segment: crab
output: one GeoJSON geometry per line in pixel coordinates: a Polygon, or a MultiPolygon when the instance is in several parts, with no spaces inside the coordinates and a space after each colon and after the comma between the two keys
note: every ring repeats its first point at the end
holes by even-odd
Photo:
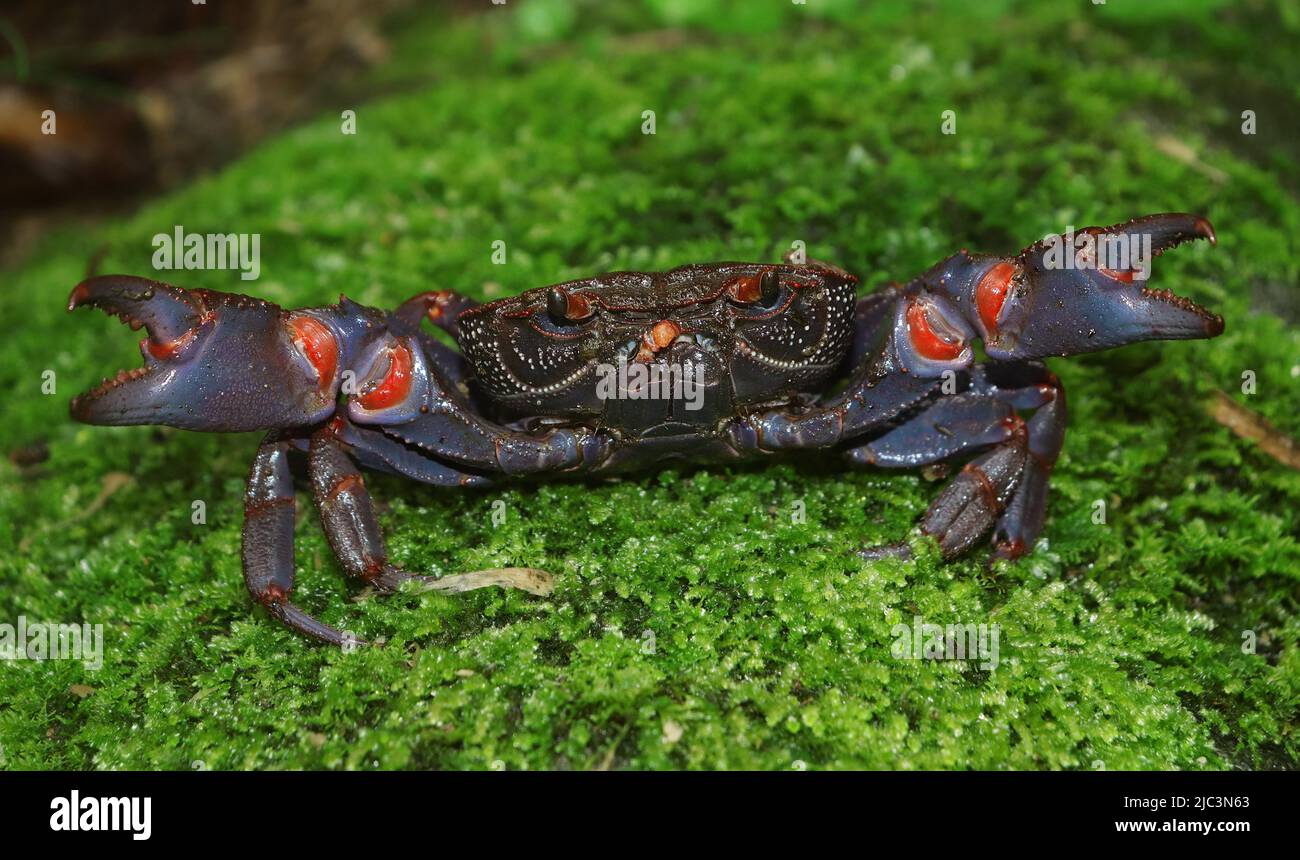
{"type": "MultiPolygon", "coordinates": [[[[155,424],[208,432],[267,431],[252,462],[244,502],[242,570],[251,597],[291,629],[340,646],[358,639],[310,615],[293,602],[295,495],[290,459],[303,454],[325,535],[343,570],[382,592],[435,578],[410,573],[391,561],[361,469],[390,473],[442,487],[474,487],[517,476],[591,475],[650,468],[675,461],[733,462],[807,449],[832,449],[852,466],[897,469],[967,461],[931,503],[920,524],[946,557],[958,556],[990,533],[993,557],[1015,559],[1032,549],[1044,526],[1050,474],[1063,446],[1066,394],[1043,359],[1092,352],[1145,340],[1213,338],[1223,331],[1223,319],[1184,298],[1145,286],[1152,257],[1191,239],[1216,240],[1209,221],[1190,214],[1160,214],[1046,238],[1012,257],[957,252],[915,279],[857,297],[857,278],[836,266],[812,260],[688,265],[662,273],[620,272],[544,287],[484,304],[445,289],[420,294],[388,312],[341,299],[334,305],[289,311],[259,299],[120,275],[96,276],[74,287],[67,307],[96,307],[148,332],[140,344],[144,367],[121,372],[71,401],[72,418],[98,425],[155,424]],[[449,347],[425,323],[450,335],[460,350],[449,347]],[[975,362],[977,340],[989,360],[975,362]]],[[[872,557],[907,544],[847,550],[872,557]]]]}

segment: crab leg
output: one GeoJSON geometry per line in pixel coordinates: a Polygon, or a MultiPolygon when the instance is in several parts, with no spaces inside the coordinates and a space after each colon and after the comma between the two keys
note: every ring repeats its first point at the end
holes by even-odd
{"type": "Polygon", "coordinates": [[[439,290],[419,294],[406,301],[393,312],[395,316],[413,328],[418,327],[422,319],[427,319],[433,324],[455,337],[459,337],[458,318],[461,313],[480,304],[479,302],[450,290],[439,290]]]}
{"type": "Polygon", "coordinates": [[[858,372],[844,393],[826,405],[794,413],[779,409],[744,417],[731,423],[730,442],[740,452],[771,452],[790,449],[829,447],[887,424],[940,391],[943,380],[899,373],[858,372]]]}
{"type": "Polygon", "coordinates": [[[392,314],[393,319],[405,327],[415,336],[430,359],[449,379],[453,384],[463,384],[470,374],[464,356],[421,329],[421,322],[426,319],[455,338],[458,334],[457,319],[460,313],[480,303],[449,290],[420,293],[404,302],[392,314]]]}
{"type": "Polygon", "coordinates": [[[328,426],[312,435],[309,453],[309,472],[315,500],[326,536],[335,555],[346,572],[364,580],[382,592],[392,592],[413,575],[389,564],[385,542],[376,517],[371,499],[360,472],[334,435],[333,429],[328,426]]]}
{"type": "Polygon", "coordinates": [[[1012,438],[973,460],[948,484],[931,505],[922,521],[922,530],[937,540],[945,556],[951,557],[965,551],[984,535],[1006,508],[1021,479],[1027,452],[1026,430],[1023,422],[1018,424],[1012,438]]]}
{"type": "Polygon", "coordinates": [[[309,440],[285,437],[275,431],[266,438],[255,457],[246,492],[242,555],[245,580],[252,597],[283,623],[299,632],[336,645],[365,643],[305,613],[288,600],[294,584],[294,534],[295,500],[288,458],[291,451],[306,449],[313,494],[329,545],[345,571],[385,593],[393,592],[409,579],[443,591],[467,590],[463,583],[452,588],[451,578],[446,580],[410,573],[390,563],[383,535],[369,494],[350,450],[378,468],[439,484],[469,486],[488,482],[481,476],[458,472],[435,460],[416,455],[380,433],[356,427],[339,418],[313,433],[309,440]]]}
{"type": "Polygon", "coordinates": [[[1067,417],[1065,393],[1054,374],[1046,373],[1046,382],[1037,388],[1047,400],[1028,421],[1028,455],[1020,485],[994,531],[995,556],[1015,559],[1033,548],[1043,525],[1046,513],[1049,477],[1062,448],[1067,417]]]}
{"type": "Polygon", "coordinates": [[[508,429],[470,415],[431,412],[408,424],[384,428],[385,434],[457,464],[514,475],[534,474],[546,472],[589,470],[607,459],[612,446],[608,437],[598,432],[565,428],[552,429],[539,436],[508,429]]]}
{"type": "Polygon", "coordinates": [[[383,434],[450,465],[513,475],[570,470],[590,470],[608,457],[613,446],[610,437],[601,432],[583,429],[555,428],[539,435],[512,430],[478,416],[467,404],[462,393],[444,377],[441,366],[430,365],[428,397],[416,417],[404,423],[379,426],[383,434]]]}
{"type": "MultiPolygon", "coordinates": [[[[295,499],[288,457],[296,442],[273,432],[262,444],[254,460],[246,492],[242,555],[245,580],[252,597],[289,628],[336,645],[360,641],[309,615],[288,600],[294,584],[294,537],[295,499]]],[[[430,578],[412,575],[388,563],[386,546],[361,475],[335,435],[337,428],[332,424],[312,435],[308,451],[311,482],[327,540],[345,570],[384,592],[394,591],[406,579],[426,580],[430,578]]]]}
{"type": "Polygon", "coordinates": [[[984,448],[1007,441],[1011,437],[1016,420],[1013,407],[1005,400],[974,392],[963,393],[944,397],[919,415],[866,444],[847,450],[846,457],[855,464],[897,468],[910,468],[940,461],[974,449],[984,448]]]}
{"type": "Polygon", "coordinates": [[[971,463],[938,495],[928,510],[922,522],[923,531],[935,537],[945,555],[951,557],[968,549],[996,523],[994,535],[995,557],[1017,558],[1032,548],[1045,519],[1048,479],[1063,443],[1066,413],[1064,393],[1054,375],[1040,367],[1045,382],[1023,388],[996,392],[994,397],[1019,409],[1036,409],[1027,423],[1013,413],[1007,423],[1011,437],[971,463]]]}
{"type": "Polygon", "coordinates": [[[974,368],[972,389],[942,399],[913,418],[872,441],[845,453],[851,462],[884,467],[908,468],[941,461],[973,449],[995,447],[969,464],[936,498],[923,518],[923,530],[937,539],[946,556],[960,554],[997,523],[995,534],[995,556],[1013,558],[1024,554],[1037,538],[1045,517],[1048,477],[1063,444],[1066,398],[1057,378],[1039,363],[995,368],[999,373],[1015,375],[1019,387],[998,388],[987,381],[983,367],[974,368]],[[1027,422],[1015,413],[1017,409],[1036,410],[1027,422]]]}
{"type": "Polygon", "coordinates": [[[335,436],[346,448],[349,454],[364,468],[401,475],[430,485],[464,487],[489,485],[494,482],[489,476],[457,469],[433,456],[408,446],[380,430],[361,427],[337,415],[331,426],[335,436]]]}
{"type": "Polygon", "coordinates": [[[251,469],[245,496],[245,518],[242,536],[242,558],[245,583],[254,600],[266,607],[273,616],[296,631],[335,644],[343,644],[346,638],[342,632],[314,618],[291,603],[289,598],[294,585],[294,535],[295,503],[292,476],[287,462],[292,443],[277,432],[269,434],[259,448],[251,469]]]}

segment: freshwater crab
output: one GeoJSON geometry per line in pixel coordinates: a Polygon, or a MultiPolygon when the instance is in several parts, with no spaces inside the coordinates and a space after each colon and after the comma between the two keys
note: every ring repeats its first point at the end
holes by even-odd
{"type": "Polygon", "coordinates": [[[1145,289],[1149,257],[1119,268],[1098,249],[1126,241],[1155,255],[1190,239],[1216,240],[1209,221],[1189,214],[1163,214],[1046,239],[1009,258],[958,252],[910,282],[856,297],[856,277],[825,262],[691,265],[660,273],[619,272],[538,289],[482,305],[450,291],[423,292],[388,313],[341,298],[336,305],[290,311],[248,296],[180,288],[133,276],[95,276],[74,288],[67,307],[94,306],[146,331],[143,368],[121,372],[70,402],[74,419],[102,425],[157,424],[213,432],[266,430],[247,483],[242,558],[247,589],[275,617],[299,632],[339,645],[352,640],[293,604],[295,492],[288,459],[293,451],[306,452],[310,481],[325,533],[344,570],[386,593],[416,576],[391,563],[359,466],[438,485],[477,487],[506,475],[604,473],[680,459],[732,461],[795,449],[836,449],[851,465],[910,468],[975,454],[935,498],[921,524],[950,558],[992,531],[995,555],[1014,559],[1032,548],[1044,524],[1049,475],[1062,446],[1067,409],[1061,384],[1040,360],[1149,340],[1209,338],[1223,331],[1223,318],[1165,290],[1145,289]],[[427,320],[456,339],[459,353],[420,326],[427,320]],[[975,341],[981,340],[989,362],[974,362],[975,341]]]}

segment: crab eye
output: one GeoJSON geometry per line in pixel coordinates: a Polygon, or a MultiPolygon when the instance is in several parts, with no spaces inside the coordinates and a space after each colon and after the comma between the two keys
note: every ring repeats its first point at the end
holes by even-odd
{"type": "Polygon", "coordinates": [[[774,307],[780,292],[780,282],[778,274],[773,270],[767,270],[760,276],[759,285],[759,305],[768,308],[774,307]]]}
{"type": "Polygon", "coordinates": [[[558,288],[551,288],[547,294],[547,312],[554,323],[561,324],[567,323],[568,297],[564,291],[558,288]]]}
{"type": "Polygon", "coordinates": [[[1012,263],[1003,261],[996,264],[983,275],[976,288],[975,298],[977,310],[986,332],[990,335],[997,335],[999,317],[1007,298],[1009,287],[1016,268],[1012,263]]]}
{"type": "Polygon", "coordinates": [[[546,311],[552,322],[558,326],[571,326],[592,317],[593,309],[589,300],[580,293],[570,293],[558,287],[552,287],[547,294],[546,311]]]}

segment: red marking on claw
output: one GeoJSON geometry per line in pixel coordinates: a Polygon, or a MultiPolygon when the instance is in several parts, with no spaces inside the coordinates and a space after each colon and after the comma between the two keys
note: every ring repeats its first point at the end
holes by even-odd
{"type": "Polygon", "coordinates": [[[386,375],[380,383],[358,399],[360,403],[366,410],[378,410],[391,407],[403,401],[408,395],[411,389],[413,360],[410,350],[405,346],[399,344],[389,351],[389,364],[386,375]]]}
{"type": "Polygon", "coordinates": [[[1124,283],[1132,283],[1135,277],[1135,272],[1132,270],[1113,270],[1098,266],[1100,273],[1109,278],[1124,283]]]}
{"type": "Polygon", "coordinates": [[[328,389],[332,386],[337,368],[338,356],[338,346],[336,338],[327,325],[309,315],[300,315],[292,318],[290,325],[293,332],[293,341],[295,345],[316,371],[322,392],[328,389]]]}
{"type": "Polygon", "coordinates": [[[191,328],[175,339],[167,342],[162,343],[155,341],[151,338],[146,338],[144,342],[145,347],[154,358],[160,360],[166,360],[174,358],[182,349],[192,341],[195,336],[196,328],[191,328]]]}
{"type": "Polygon", "coordinates": [[[939,361],[952,360],[959,356],[964,348],[964,344],[959,340],[955,341],[947,339],[935,332],[925,308],[921,302],[913,301],[906,311],[906,319],[912,344],[915,350],[924,358],[939,361]]]}
{"type": "Polygon", "coordinates": [[[975,298],[978,312],[988,335],[996,335],[999,316],[1004,305],[1015,269],[1014,264],[1007,262],[1001,262],[996,264],[985,273],[977,285],[975,298]]]}

